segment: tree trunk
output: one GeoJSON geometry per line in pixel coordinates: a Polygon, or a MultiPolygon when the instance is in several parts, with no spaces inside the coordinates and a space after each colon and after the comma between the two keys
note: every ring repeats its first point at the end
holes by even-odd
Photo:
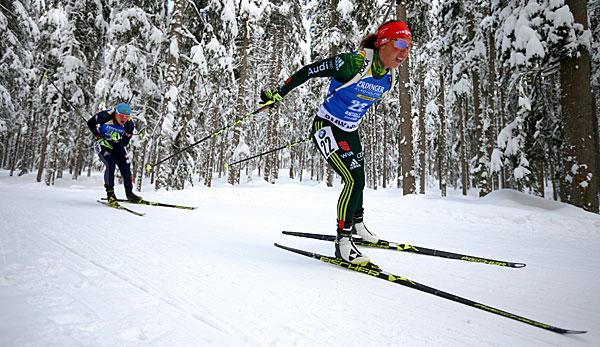
{"type": "Polygon", "coordinates": [[[137,174],[138,177],[136,181],[136,187],[137,191],[141,192],[142,190],[142,184],[145,172],[145,167],[144,163],[146,162],[146,156],[148,143],[148,139],[146,138],[145,137],[141,151],[141,152],[138,157],[140,164],[138,167],[137,174]]]}
{"type": "MultiPolygon", "coordinates": [[[[173,128],[176,123],[175,119],[179,113],[178,107],[179,101],[179,92],[175,93],[179,84],[180,78],[180,68],[179,49],[182,39],[182,28],[184,0],[173,0],[173,11],[170,23],[168,37],[169,47],[165,77],[165,87],[163,95],[162,112],[162,117],[159,122],[160,136],[163,143],[163,148],[169,149],[167,155],[174,152],[177,148],[177,140],[172,140],[172,136],[173,128]]],[[[171,166],[186,165],[185,163],[178,164],[179,161],[170,160],[162,164],[162,168],[156,173],[156,186],[166,186],[167,189],[175,186],[178,179],[173,173],[178,172],[177,168],[171,166]]],[[[185,132],[185,121],[182,127],[181,132],[185,132]]]]}
{"type": "Polygon", "coordinates": [[[425,66],[424,62],[421,62],[419,68],[419,121],[418,128],[419,126],[419,143],[418,147],[419,163],[419,194],[425,194],[426,176],[426,166],[427,166],[425,153],[427,149],[426,144],[425,115],[426,109],[426,101],[425,78],[425,66]]]}
{"type": "Polygon", "coordinates": [[[83,163],[83,150],[85,146],[84,140],[89,137],[86,136],[87,131],[87,127],[84,122],[80,122],[79,130],[79,135],[76,142],[76,152],[75,157],[74,170],[72,175],[72,179],[75,180],[79,177],[83,163]]]}
{"type": "MultiPolygon", "coordinates": [[[[377,121],[376,116],[376,109],[371,112],[371,121],[369,141],[369,157],[371,172],[371,185],[372,189],[376,190],[377,188],[378,175],[377,172],[377,129],[376,125],[377,121]]],[[[366,156],[364,156],[365,160],[362,164],[366,167],[366,156]]]]}
{"type": "MultiPolygon", "coordinates": [[[[507,94],[506,96],[507,90],[504,86],[500,88],[499,95],[499,103],[497,113],[497,117],[494,123],[497,125],[496,129],[502,129],[505,127],[506,111],[506,107],[505,109],[507,94]]],[[[504,164],[499,173],[489,177],[490,190],[494,187],[499,188],[508,188],[510,187],[508,179],[511,175],[507,173],[508,169],[504,164]]],[[[490,120],[491,122],[495,120],[490,120]]]]}
{"type": "MultiPolygon", "coordinates": [[[[591,68],[591,61],[590,52],[581,44],[576,54],[561,60],[560,65],[561,87],[561,103],[565,129],[563,148],[565,164],[565,176],[562,182],[566,202],[595,213],[599,213],[598,188],[598,165],[597,161],[598,141],[598,125],[595,113],[594,101],[592,97],[590,80],[591,68]]],[[[588,27],[587,8],[587,0],[567,0],[566,3],[570,8],[576,23],[583,25],[585,31],[588,27]]]]}
{"type": "Polygon", "coordinates": [[[215,154],[216,144],[216,140],[213,136],[210,140],[210,147],[209,145],[210,150],[208,154],[205,171],[204,175],[205,177],[205,186],[210,187],[212,186],[212,176],[214,169],[215,154]]]}
{"type": "Polygon", "coordinates": [[[466,126],[465,113],[467,112],[466,101],[466,97],[461,97],[458,104],[459,120],[459,140],[460,146],[459,148],[460,152],[461,174],[461,178],[462,194],[466,197],[468,189],[469,175],[467,152],[466,134],[465,124],[466,126]]]}
{"type": "MultiPolygon", "coordinates": [[[[271,67],[271,72],[269,77],[270,85],[275,85],[278,72],[281,70],[281,58],[280,58],[282,50],[283,40],[277,33],[279,29],[279,21],[275,17],[273,25],[272,46],[273,48],[270,61],[274,63],[271,67]]],[[[268,118],[267,146],[269,149],[275,147],[278,141],[277,140],[278,133],[277,128],[279,110],[270,110],[268,118]]],[[[265,156],[265,166],[263,176],[264,180],[268,182],[275,183],[274,178],[274,173],[277,169],[276,154],[274,153],[265,156]]]]}
{"type": "MultiPolygon", "coordinates": [[[[245,106],[244,100],[246,96],[246,90],[245,86],[247,77],[247,72],[249,64],[248,57],[249,35],[248,36],[249,26],[248,19],[246,18],[241,22],[242,40],[242,44],[239,49],[238,54],[241,58],[241,62],[239,70],[238,91],[238,95],[236,105],[236,111],[239,116],[247,114],[247,110],[245,106]]],[[[228,183],[232,185],[239,184],[240,182],[240,165],[234,165],[233,167],[229,167],[228,176],[228,183]]],[[[240,142],[240,138],[242,135],[242,130],[241,125],[233,128],[233,135],[230,153],[233,155],[240,142]]],[[[235,161],[242,158],[232,156],[230,160],[235,161]]]]}
{"type": "Polygon", "coordinates": [[[61,133],[60,130],[60,111],[62,108],[62,96],[57,96],[52,103],[51,108],[50,117],[52,121],[49,132],[50,136],[50,140],[48,144],[49,160],[46,164],[45,169],[46,169],[45,184],[49,186],[54,184],[55,175],[58,168],[59,152],[59,145],[61,133]]]}
{"type": "MultiPolygon", "coordinates": [[[[401,149],[400,154],[402,157],[401,163],[403,176],[402,181],[403,195],[412,194],[416,193],[413,145],[412,108],[411,102],[410,81],[410,71],[409,69],[410,59],[408,58],[399,68],[399,88],[400,110],[400,138],[399,144],[401,149]]],[[[396,15],[399,20],[407,21],[407,16],[406,5],[403,1],[397,2],[396,15]]]]}
{"type": "Polygon", "coordinates": [[[442,68],[439,75],[440,90],[438,104],[439,104],[438,111],[439,122],[437,154],[439,187],[442,197],[447,196],[447,170],[446,147],[446,127],[445,104],[445,88],[444,69],[442,68]]]}
{"type": "MultiPolygon", "coordinates": [[[[474,140],[476,155],[473,172],[473,183],[476,188],[479,188],[479,196],[482,197],[489,193],[489,176],[491,171],[490,168],[490,158],[487,157],[487,138],[485,137],[483,115],[481,111],[480,98],[480,94],[479,90],[481,81],[480,80],[480,76],[478,71],[474,71],[472,75],[473,95],[473,101],[474,123],[475,129],[474,140]]],[[[491,91],[489,87],[484,92],[486,97],[491,91]]]]}
{"type": "Polygon", "coordinates": [[[37,182],[41,182],[46,160],[46,156],[48,140],[48,133],[49,121],[50,119],[46,117],[42,117],[43,127],[44,129],[42,137],[42,141],[40,145],[40,157],[38,165],[38,169],[36,179],[37,182]]]}
{"type": "Polygon", "coordinates": [[[22,156],[20,163],[20,171],[18,176],[28,173],[33,163],[33,158],[34,154],[33,147],[33,127],[31,126],[33,123],[32,118],[34,117],[29,117],[28,121],[27,132],[25,136],[23,147],[22,156]]]}
{"type": "Polygon", "coordinates": [[[389,129],[388,131],[389,122],[387,122],[387,116],[385,113],[383,116],[384,127],[383,125],[383,159],[382,157],[383,177],[382,188],[386,189],[389,178],[389,170],[388,172],[389,165],[388,161],[389,151],[388,145],[389,143],[389,129]]]}
{"type": "Polygon", "coordinates": [[[14,147],[14,151],[12,157],[10,161],[10,169],[9,176],[13,176],[15,170],[19,159],[21,146],[22,148],[21,139],[22,135],[21,134],[22,126],[20,126],[16,136],[14,147]]]}

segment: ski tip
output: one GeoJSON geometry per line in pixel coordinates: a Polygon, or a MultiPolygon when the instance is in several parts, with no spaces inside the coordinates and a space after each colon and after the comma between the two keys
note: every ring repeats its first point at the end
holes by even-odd
{"type": "Polygon", "coordinates": [[[569,330],[565,330],[560,333],[565,334],[582,334],[587,333],[587,331],[583,331],[569,330]]]}
{"type": "Polygon", "coordinates": [[[522,268],[526,266],[526,264],[524,263],[513,263],[511,267],[516,268],[522,268]]]}
{"type": "Polygon", "coordinates": [[[307,254],[311,252],[301,251],[303,250],[301,250],[286,246],[276,243],[274,243],[274,246],[285,250],[300,254],[307,254]]]}

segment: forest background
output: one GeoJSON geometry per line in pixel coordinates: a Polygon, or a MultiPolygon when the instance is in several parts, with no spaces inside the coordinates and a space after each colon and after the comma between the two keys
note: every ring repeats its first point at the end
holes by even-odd
{"type": "Polygon", "coordinates": [[[327,79],[315,79],[292,91],[276,109],[256,114],[261,89],[276,87],[301,66],[338,53],[356,50],[361,38],[389,19],[403,19],[409,23],[415,42],[409,61],[400,68],[400,82],[394,92],[370,111],[360,127],[365,153],[367,186],[374,189],[396,186],[405,194],[423,193],[434,186],[445,197],[447,189],[476,190],[481,197],[496,189],[509,188],[573,204],[598,213],[600,161],[598,117],[600,105],[600,1],[564,0],[367,1],[349,0],[176,0],[168,1],[62,0],[0,1],[0,167],[20,176],[31,172],[37,181],[52,185],[68,171],[73,180],[104,168],[92,150],[93,139],[84,120],[123,101],[131,103],[137,130],[129,148],[137,189],[148,179],[156,189],[184,189],[187,185],[202,184],[210,187],[214,178],[226,176],[231,185],[243,184],[257,175],[275,184],[283,171],[293,179],[324,181],[331,185],[336,176],[307,138],[310,123],[325,94],[327,79]],[[180,151],[206,136],[205,141],[149,170],[144,168],[180,151]],[[279,147],[286,148],[233,166],[227,164],[279,147]]]}

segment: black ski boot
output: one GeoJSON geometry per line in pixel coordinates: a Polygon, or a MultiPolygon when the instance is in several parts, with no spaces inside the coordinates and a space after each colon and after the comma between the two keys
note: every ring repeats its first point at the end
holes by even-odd
{"type": "Polygon", "coordinates": [[[132,190],[126,190],[126,196],[128,201],[135,203],[139,203],[144,200],[139,196],[133,193],[132,190]]]}

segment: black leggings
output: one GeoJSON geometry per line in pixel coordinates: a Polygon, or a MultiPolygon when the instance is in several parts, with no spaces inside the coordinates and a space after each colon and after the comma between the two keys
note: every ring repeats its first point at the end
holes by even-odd
{"type": "Polygon", "coordinates": [[[114,175],[116,166],[118,166],[121,173],[126,191],[130,191],[133,188],[131,171],[127,151],[124,147],[117,148],[112,152],[107,151],[101,147],[98,143],[95,143],[95,150],[99,157],[106,167],[104,174],[104,182],[106,187],[114,187],[114,175]]]}
{"type": "Polygon", "coordinates": [[[362,215],[363,209],[363,191],[365,184],[364,161],[364,156],[359,134],[358,130],[347,132],[340,129],[330,122],[319,117],[315,117],[311,131],[311,138],[331,166],[344,180],[344,186],[338,200],[337,211],[338,228],[343,229],[351,226],[355,215],[362,215]],[[326,130],[330,127],[330,132],[326,130]]]}

